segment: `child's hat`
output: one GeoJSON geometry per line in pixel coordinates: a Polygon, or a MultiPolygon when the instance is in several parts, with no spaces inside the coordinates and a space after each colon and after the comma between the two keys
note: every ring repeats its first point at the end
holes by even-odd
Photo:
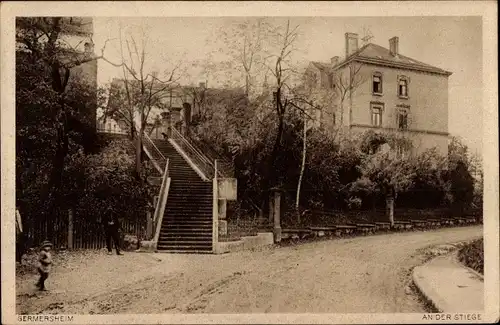
{"type": "Polygon", "coordinates": [[[51,242],[47,240],[45,240],[45,242],[44,240],[40,246],[42,248],[47,247],[51,247],[53,246],[51,242]]]}

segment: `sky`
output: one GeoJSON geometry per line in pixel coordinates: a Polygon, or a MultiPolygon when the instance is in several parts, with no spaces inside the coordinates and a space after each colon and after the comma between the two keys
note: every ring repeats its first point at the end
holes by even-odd
{"type": "MultiPolygon", "coordinates": [[[[345,56],[344,33],[349,32],[358,33],[361,39],[368,29],[373,37],[370,42],[389,48],[390,37],[399,36],[399,53],[417,60],[452,72],[449,81],[449,133],[461,137],[473,152],[481,153],[483,108],[482,103],[482,24],[481,17],[425,17],[293,17],[289,19],[293,26],[299,25],[298,31],[296,59],[302,62],[313,61],[329,62],[332,56],[345,56]]],[[[207,76],[199,75],[197,70],[192,68],[192,63],[206,60],[211,54],[217,56],[217,47],[213,41],[220,28],[228,28],[246,18],[203,17],[117,18],[96,17],[94,21],[94,40],[96,54],[100,54],[102,46],[108,40],[104,54],[111,61],[120,63],[119,45],[120,25],[124,34],[135,35],[138,41],[143,33],[148,40],[145,46],[147,58],[146,71],[169,71],[178,63],[189,72],[180,82],[186,84],[206,81],[207,76]]],[[[98,83],[104,84],[121,75],[121,70],[103,61],[98,62],[98,83]]],[[[274,23],[282,25],[286,22],[286,18],[270,18],[274,23]]]]}

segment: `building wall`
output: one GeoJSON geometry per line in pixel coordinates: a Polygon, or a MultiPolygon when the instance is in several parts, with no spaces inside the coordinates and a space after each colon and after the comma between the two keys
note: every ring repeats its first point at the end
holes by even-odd
{"type": "Polygon", "coordinates": [[[447,154],[448,134],[448,77],[440,75],[392,68],[365,64],[359,72],[365,81],[355,92],[352,99],[352,115],[349,124],[355,128],[369,128],[371,124],[371,103],[383,104],[382,123],[382,128],[394,129],[398,127],[397,120],[398,113],[400,108],[405,108],[408,113],[408,129],[415,141],[414,146],[420,151],[436,145],[441,153],[447,154]],[[372,76],[375,71],[382,74],[382,95],[374,95],[372,91],[372,76]],[[398,98],[398,76],[407,76],[408,84],[408,98],[398,98]]]}

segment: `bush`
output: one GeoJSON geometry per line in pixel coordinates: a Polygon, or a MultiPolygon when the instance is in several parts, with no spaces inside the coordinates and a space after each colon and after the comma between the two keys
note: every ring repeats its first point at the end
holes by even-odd
{"type": "Polygon", "coordinates": [[[459,250],[458,255],[459,260],[465,265],[480,273],[480,274],[484,274],[484,246],[483,239],[479,239],[481,240],[476,240],[469,243],[464,246],[459,250]]]}

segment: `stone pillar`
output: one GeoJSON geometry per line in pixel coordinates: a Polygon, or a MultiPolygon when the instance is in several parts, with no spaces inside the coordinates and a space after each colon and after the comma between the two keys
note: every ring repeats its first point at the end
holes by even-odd
{"type": "Polygon", "coordinates": [[[273,232],[274,236],[274,242],[277,243],[281,242],[282,228],[281,230],[280,219],[280,211],[281,191],[278,189],[273,189],[274,197],[273,196],[274,206],[274,210],[273,214],[274,220],[273,232]]]}
{"type": "Polygon", "coordinates": [[[218,209],[219,213],[219,227],[218,225],[219,231],[219,236],[223,236],[227,235],[227,200],[225,199],[220,199],[219,201],[219,205],[218,209]]]}
{"type": "Polygon", "coordinates": [[[394,198],[390,196],[386,198],[386,202],[387,212],[390,224],[391,224],[391,228],[394,227],[394,198]]]}

